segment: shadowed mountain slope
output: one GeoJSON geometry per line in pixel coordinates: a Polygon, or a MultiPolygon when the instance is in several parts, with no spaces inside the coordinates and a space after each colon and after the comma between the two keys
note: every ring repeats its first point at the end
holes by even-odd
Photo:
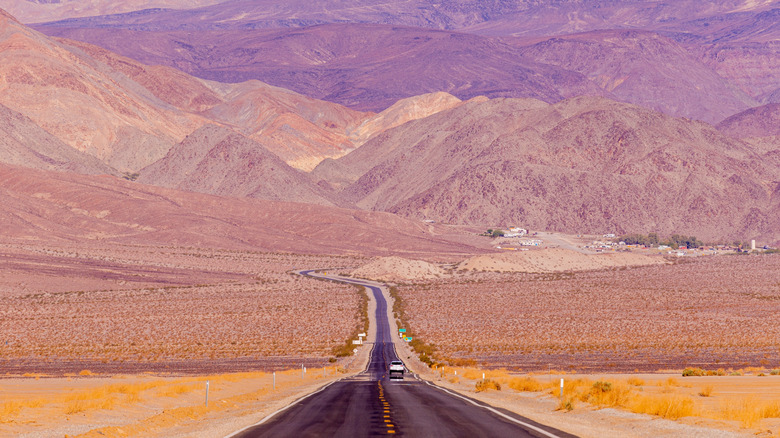
{"type": "MultiPolygon", "coordinates": [[[[717,125],[718,130],[730,136],[738,138],[780,136],[780,103],[774,103],[752,108],[740,113],[727,118],[717,125]]],[[[776,146],[780,150],[780,143],[776,146]]]]}
{"type": "Polygon", "coordinates": [[[651,32],[633,31],[599,31],[550,39],[522,49],[524,55],[539,62],[551,64],[581,73],[613,95],[616,99],[654,109],[676,117],[688,117],[715,124],[726,117],[758,104],[752,97],[728,82],[682,47],[670,39],[651,32]]]}
{"type": "MultiPolygon", "coordinates": [[[[775,213],[780,207],[780,169],[748,144],[724,136],[708,124],[670,117],[636,106],[595,98],[576,98],[553,105],[519,99],[502,99],[468,103],[425,119],[408,123],[378,136],[353,153],[375,158],[369,170],[342,193],[361,208],[389,211],[416,218],[428,218],[453,223],[476,224],[520,224],[531,228],[580,233],[625,232],[689,233],[708,239],[757,236],[774,240],[780,239],[780,219],[775,213]]],[[[337,160],[349,163],[351,154],[337,160]]]]}
{"type": "Polygon", "coordinates": [[[376,0],[311,1],[295,0],[280,2],[273,0],[231,0],[216,5],[190,9],[191,1],[182,1],[181,10],[154,10],[68,20],[61,24],[66,26],[128,28],[148,31],[169,30],[250,29],[281,27],[302,27],[321,24],[346,22],[400,25],[441,29],[466,29],[497,35],[548,35],[579,32],[607,28],[645,28],[698,18],[703,18],[738,11],[761,11],[772,7],[772,0],[718,0],[704,3],[692,0],[665,2],[650,0],[626,0],[606,2],[599,0],[574,1],[566,0],[526,1],[444,0],[415,0],[399,2],[376,0]]]}
{"type": "Polygon", "coordinates": [[[443,90],[463,100],[482,95],[490,97],[531,97],[551,102],[578,95],[605,95],[604,91],[577,72],[524,59],[519,49],[496,39],[458,33],[415,28],[363,24],[357,25],[330,24],[299,29],[272,29],[249,31],[157,32],[99,28],[75,29],[56,27],[38,27],[47,33],[97,44],[145,63],[172,66],[199,77],[224,82],[237,82],[254,79],[296,91],[307,96],[339,103],[360,110],[383,110],[400,99],[443,90]]]}

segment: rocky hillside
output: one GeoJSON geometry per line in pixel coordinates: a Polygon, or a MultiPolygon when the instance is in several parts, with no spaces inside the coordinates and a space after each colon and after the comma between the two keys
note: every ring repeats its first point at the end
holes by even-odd
{"type": "Polygon", "coordinates": [[[188,136],[183,141],[172,148],[165,157],[140,171],[138,182],[189,191],[236,197],[249,197],[273,200],[283,200],[325,205],[333,205],[325,192],[314,185],[307,174],[290,167],[261,144],[241,134],[227,128],[207,124],[188,136]]]}
{"type": "MultiPolygon", "coordinates": [[[[382,134],[354,152],[368,171],[342,192],[344,197],[362,208],[394,212],[405,216],[468,224],[522,224],[530,228],[578,233],[625,232],[648,232],[694,234],[708,240],[736,236],[760,236],[777,240],[780,220],[775,213],[780,207],[779,169],[768,153],[755,150],[750,144],[731,139],[705,123],[673,118],[644,108],[599,98],[576,98],[553,105],[521,99],[499,99],[470,102],[428,118],[406,124],[382,134]]],[[[355,162],[349,154],[338,161],[355,162]]]]}

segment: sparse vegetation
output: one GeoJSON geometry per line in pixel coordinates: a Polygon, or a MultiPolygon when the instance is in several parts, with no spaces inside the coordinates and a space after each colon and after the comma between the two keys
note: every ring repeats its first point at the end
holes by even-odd
{"type": "Polygon", "coordinates": [[[572,273],[555,277],[548,274],[472,272],[449,278],[399,286],[394,292],[404,306],[404,324],[414,328],[415,337],[435,345],[437,361],[444,362],[449,356],[495,367],[508,366],[527,371],[546,370],[549,364],[566,369],[610,371],[655,371],[659,369],[681,369],[690,362],[705,364],[705,368],[685,370],[685,375],[726,375],[726,370],[780,361],[780,352],[773,346],[780,335],[780,321],[771,316],[778,300],[777,285],[780,281],[780,257],[771,255],[756,263],[749,259],[730,257],[701,257],[680,264],[572,273]]]}
{"type": "Polygon", "coordinates": [[[501,385],[497,382],[491,379],[483,379],[477,381],[475,385],[475,392],[481,392],[489,390],[494,390],[501,391],[501,385]]]}
{"type": "MultiPolygon", "coordinates": [[[[34,359],[40,368],[33,371],[46,371],[47,358],[56,357],[68,365],[73,375],[87,376],[113,369],[134,370],[142,362],[144,369],[170,370],[165,364],[173,360],[191,367],[194,360],[202,363],[205,371],[218,369],[236,358],[255,358],[268,366],[300,364],[300,357],[328,359],[334,347],[367,327],[366,300],[350,285],[316,281],[287,273],[291,266],[327,267],[360,262],[344,257],[294,255],[178,247],[144,247],[120,246],[112,248],[87,246],[37,247],[27,245],[22,247],[5,246],[1,251],[9,256],[28,261],[7,272],[0,293],[7,313],[0,321],[0,332],[4,333],[3,369],[13,373],[17,364],[34,359]],[[116,312],[116,303],[122,301],[122,312],[116,312]],[[81,273],[73,274],[73,269],[82,269],[81,273]]],[[[29,366],[20,366],[18,370],[30,371],[29,366]]]]}
{"type": "Polygon", "coordinates": [[[698,248],[705,245],[703,242],[694,236],[685,236],[674,234],[665,240],[661,240],[657,233],[649,233],[648,235],[634,234],[624,235],[619,237],[619,240],[631,245],[641,245],[651,247],[662,245],[668,246],[674,249],[681,247],[694,248],[698,248]]]}

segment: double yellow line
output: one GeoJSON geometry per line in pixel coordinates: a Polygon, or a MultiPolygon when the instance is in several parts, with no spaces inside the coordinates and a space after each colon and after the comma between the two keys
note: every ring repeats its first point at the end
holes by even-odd
{"type": "Polygon", "coordinates": [[[387,401],[384,396],[384,390],[381,381],[378,381],[379,395],[379,399],[382,405],[383,413],[383,423],[387,428],[387,434],[396,434],[395,427],[392,422],[391,418],[390,409],[390,405],[387,401]]]}

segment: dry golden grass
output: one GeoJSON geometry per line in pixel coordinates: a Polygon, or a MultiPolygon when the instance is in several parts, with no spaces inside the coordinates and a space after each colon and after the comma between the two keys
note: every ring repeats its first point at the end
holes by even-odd
{"type": "Polygon", "coordinates": [[[635,377],[631,377],[627,379],[627,383],[632,386],[640,387],[644,385],[645,385],[645,381],[643,379],[635,377]]]}
{"type": "Polygon", "coordinates": [[[492,379],[487,379],[479,380],[475,383],[475,392],[481,392],[491,390],[495,390],[500,391],[501,387],[500,383],[492,379]]]}
{"type": "Polygon", "coordinates": [[[623,406],[636,413],[655,415],[664,418],[673,420],[694,415],[694,402],[690,397],[678,395],[668,395],[656,396],[638,395],[634,394],[627,405],[623,406]]]}
{"type": "MultiPolygon", "coordinates": [[[[560,397],[559,375],[554,379],[531,374],[522,376],[513,376],[505,370],[484,371],[497,382],[519,392],[529,392],[546,393],[558,400],[556,409],[569,411],[584,405],[599,408],[617,408],[636,413],[652,415],[671,420],[692,416],[734,422],[741,427],[750,429],[760,427],[762,419],[773,419],[780,418],[780,400],[761,400],[755,397],[736,397],[716,391],[717,384],[707,384],[696,388],[691,384],[673,377],[648,382],[636,376],[595,380],[583,377],[564,378],[564,395],[560,397]],[[715,398],[714,402],[706,402],[707,398],[715,398]],[[716,403],[716,407],[712,409],[712,403],[716,403]]],[[[480,382],[483,370],[476,368],[462,369],[443,367],[447,375],[454,376],[456,371],[459,377],[480,382]]],[[[712,377],[717,383],[723,377],[712,377]]],[[[750,370],[755,375],[762,370],[750,370]]],[[[742,385],[733,382],[728,385],[742,385]]]]}

